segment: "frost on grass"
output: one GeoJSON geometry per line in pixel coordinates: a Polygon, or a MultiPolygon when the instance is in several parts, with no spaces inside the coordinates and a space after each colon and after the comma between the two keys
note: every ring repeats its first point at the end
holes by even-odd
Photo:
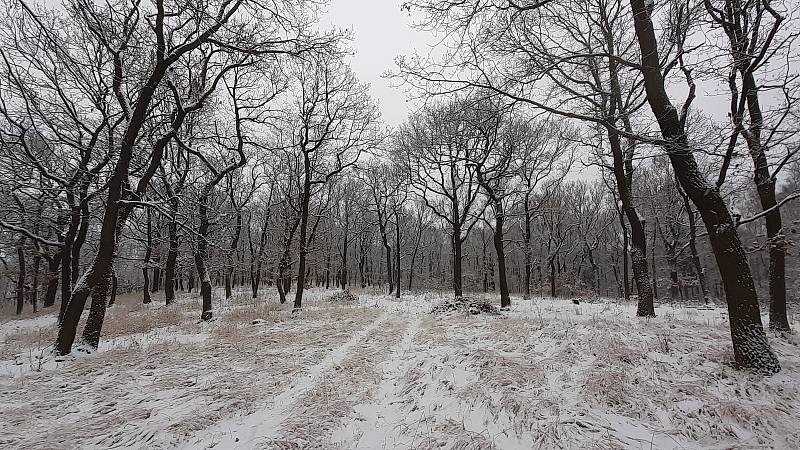
{"type": "Polygon", "coordinates": [[[34,356],[51,343],[54,323],[49,319],[27,319],[0,323],[0,339],[13,350],[2,349],[0,384],[0,447],[19,448],[348,448],[356,449],[411,448],[479,449],[568,448],[799,448],[800,442],[795,419],[800,416],[800,339],[795,335],[770,337],[783,366],[782,372],[770,378],[735,369],[725,310],[659,307],[655,319],[636,319],[635,305],[605,302],[573,304],[568,300],[514,299],[512,309],[501,316],[467,313],[430,314],[433,305],[446,303],[445,296],[428,293],[395,298],[360,293],[356,300],[330,302],[331,291],[311,290],[303,312],[292,316],[290,306],[240,296],[221,303],[214,323],[196,323],[197,300],[188,296],[169,308],[123,302],[112,309],[99,351],[58,362],[34,356]]]}

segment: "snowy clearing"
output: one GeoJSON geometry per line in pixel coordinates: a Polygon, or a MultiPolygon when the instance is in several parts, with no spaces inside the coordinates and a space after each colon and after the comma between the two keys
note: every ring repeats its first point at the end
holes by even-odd
{"type": "Polygon", "coordinates": [[[215,310],[218,320],[199,324],[197,299],[186,297],[171,308],[123,303],[111,308],[100,349],[94,354],[79,353],[57,362],[47,353],[55,325],[52,317],[4,321],[0,326],[1,358],[0,367],[0,446],[7,448],[277,448],[405,449],[642,448],[800,448],[800,352],[798,335],[769,336],[784,369],[770,378],[734,369],[725,308],[658,307],[656,319],[635,319],[635,305],[609,301],[574,304],[568,299],[513,299],[513,307],[501,315],[429,314],[431,307],[447,298],[444,294],[406,295],[401,299],[362,294],[356,302],[327,302],[332,291],[311,290],[306,308],[298,314],[272,300],[237,299],[215,310]]]}

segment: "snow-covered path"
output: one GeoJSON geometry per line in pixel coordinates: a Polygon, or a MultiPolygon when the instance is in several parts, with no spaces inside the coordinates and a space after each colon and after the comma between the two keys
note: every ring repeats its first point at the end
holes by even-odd
{"type": "Polygon", "coordinates": [[[362,344],[366,336],[373,332],[387,319],[384,313],[367,326],[353,335],[351,339],[329,353],[321,362],[298,374],[292,374],[288,387],[274,397],[271,404],[248,415],[226,419],[208,429],[201,432],[181,448],[187,449],[212,448],[248,449],[273,439],[279,435],[278,431],[285,419],[293,414],[298,401],[327,377],[335,366],[341,364],[355,346],[362,344]]]}
{"type": "Polygon", "coordinates": [[[333,441],[341,440],[338,444],[344,446],[348,444],[351,448],[368,450],[373,449],[408,447],[410,443],[406,438],[407,423],[403,420],[405,414],[402,407],[407,402],[407,398],[403,393],[403,385],[399,382],[405,373],[419,362],[419,355],[412,352],[413,339],[419,330],[421,318],[417,316],[408,319],[404,334],[399,344],[393,348],[389,356],[381,365],[379,371],[382,375],[375,398],[365,404],[355,405],[354,410],[357,419],[345,423],[343,428],[334,433],[333,441]]]}

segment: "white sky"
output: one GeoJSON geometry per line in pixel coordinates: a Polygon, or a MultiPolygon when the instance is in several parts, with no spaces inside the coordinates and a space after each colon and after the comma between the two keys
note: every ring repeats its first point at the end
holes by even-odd
{"type": "Polygon", "coordinates": [[[333,25],[353,31],[354,39],[350,46],[357,52],[351,62],[351,66],[361,81],[371,83],[371,95],[379,102],[383,119],[393,127],[400,125],[407,117],[410,109],[403,90],[392,87],[393,81],[381,77],[382,73],[395,69],[394,58],[400,55],[410,55],[417,51],[423,54],[428,52],[433,39],[426,33],[415,30],[411,27],[412,19],[406,11],[401,11],[402,0],[331,0],[328,9],[328,13],[322,20],[323,27],[333,25]]]}

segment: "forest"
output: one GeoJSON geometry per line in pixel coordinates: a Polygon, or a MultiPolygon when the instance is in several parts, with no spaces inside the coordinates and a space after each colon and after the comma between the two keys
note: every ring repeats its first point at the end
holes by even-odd
{"type": "MultiPolygon", "coordinates": [[[[383,118],[388,107],[352,65],[359,27],[323,26],[329,6],[346,0],[72,0],[54,1],[0,0],[0,410],[0,446],[22,448],[797,448],[800,411],[800,263],[794,246],[800,217],[800,21],[795,0],[410,0],[384,5],[433,42],[425,51],[397,55],[381,76],[405,97],[410,113],[397,125],[383,118]]],[[[353,15],[370,3],[348,1],[353,15]]]]}

